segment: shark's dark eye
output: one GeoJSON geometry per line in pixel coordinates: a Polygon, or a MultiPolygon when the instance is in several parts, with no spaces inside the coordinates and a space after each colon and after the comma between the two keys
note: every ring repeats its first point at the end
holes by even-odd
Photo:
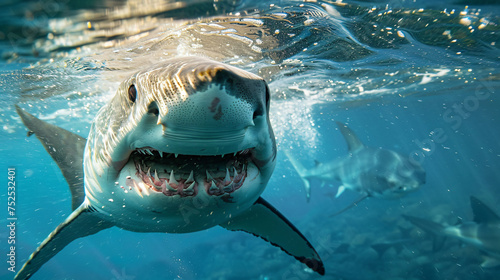
{"type": "Polygon", "coordinates": [[[128,91],[128,95],[129,99],[131,102],[135,102],[136,100],[137,95],[137,91],[135,85],[132,84],[129,88],[128,91]]]}

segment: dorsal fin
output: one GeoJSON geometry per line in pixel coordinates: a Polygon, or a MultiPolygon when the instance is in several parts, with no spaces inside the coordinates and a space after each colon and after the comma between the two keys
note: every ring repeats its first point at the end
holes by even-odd
{"type": "Polygon", "coordinates": [[[471,195],[470,200],[471,206],[473,213],[473,221],[479,224],[482,223],[494,223],[492,222],[499,223],[500,221],[500,217],[481,201],[477,198],[471,195]]]}
{"type": "Polygon", "coordinates": [[[349,152],[354,152],[364,147],[363,143],[361,142],[354,132],[350,129],[344,124],[338,121],[336,121],[337,124],[339,128],[347,143],[349,152]]]}
{"type": "Polygon", "coordinates": [[[16,105],[16,110],[25,125],[30,131],[31,134],[35,134],[37,138],[41,141],[45,149],[51,156],[57,164],[69,185],[72,196],[72,211],[80,206],[84,200],[83,165],[83,155],[86,142],[86,139],[66,130],[43,121],[28,113],[16,105]]]}

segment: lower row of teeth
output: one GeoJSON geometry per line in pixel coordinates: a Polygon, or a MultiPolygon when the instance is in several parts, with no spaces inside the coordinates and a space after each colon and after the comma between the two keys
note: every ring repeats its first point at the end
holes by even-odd
{"type": "MultiPolygon", "coordinates": [[[[137,165],[137,174],[139,178],[152,189],[158,192],[162,192],[166,195],[174,195],[176,194],[189,196],[194,194],[198,184],[194,178],[194,173],[192,170],[186,180],[181,178],[177,181],[173,169],[170,173],[169,178],[160,178],[156,170],[151,175],[151,168],[146,173],[137,165]]],[[[239,174],[234,166],[232,169],[232,178],[231,173],[227,167],[226,170],[225,177],[214,179],[208,170],[206,170],[206,179],[205,184],[208,193],[218,195],[227,192],[231,192],[240,187],[244,179],[245,164],[239,174]]],[[[134,187],[138,189],[140,194],[142,190],[132,178],[128,175],[126,185],[132,188],[134,187]]]]}

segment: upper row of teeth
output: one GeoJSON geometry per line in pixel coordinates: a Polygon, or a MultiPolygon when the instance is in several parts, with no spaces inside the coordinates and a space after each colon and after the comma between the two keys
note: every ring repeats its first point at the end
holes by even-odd
{"type": "MultiPolygon", "coordinates": [[[[147,155],[149,155],[154,156],[154,155],[151,149],[138,149],[137,151],[142,154],[147,155]]],[[[163,156],[164,152],[157,150],[152,150],[159,153],[161,158],[163,158],[163,156]]],[[[243,150],[245,151],[241,151],[242,154],[246,154],[248,150],[243,150]]],[[[180,154],[174,153],[175,158],[177,158],[179,155],[180,154]]],[[[234,152],[233,156],[236,156],[238,153],[239,152],[234,152]]],[[[222,154],[221,157],[223,158],[225,155],[226,154],[222,154]]]]}
{"type": "MultiPolygon", "coordinates": [[[[140,153],[141,153],[145,155],[152,155],[152,156],[154,155],[152,151],[153,150],[148,149],[140,149],[136,150],[140,153]]],[[[162,151],[154,150],[155,151],[159,153],[162,158],[163,158],[163,153],[162,151]]],[[[178,154],[175,154],[176,159],[178,156],[178,154]]]]}

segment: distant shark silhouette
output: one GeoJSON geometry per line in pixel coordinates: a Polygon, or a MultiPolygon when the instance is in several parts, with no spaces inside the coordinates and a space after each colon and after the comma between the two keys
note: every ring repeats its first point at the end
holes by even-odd
{"type": "Polygon", "coordinates": [[[324,182],[339,181],[343,184],[338,189],[336,197],[338,197],[343,193],[346,188],[362,194],[362,197],[346,208],[335,214],[339,214],[355,205],[360,201],[367,197],[397,198],[402,196],[408,192],[417,190],[421,185],[425,183],[425,172],[421,165],[398,153],[387,149],[368,147],[363,144],[352,130],[342,123],[337,121],[338,126],[347,143],[349,152],[348,156],[344,158],[325,163],[321,163],[317,162],[315,167],[308,170],[291,155],[289,151],[284,150],[290,161],[302,179],[305,187],[307,199],[309,202],[311,190],[310,179],[317,179],[324,182]]]}
{"type": "Polygon", "coordinates": [[[439,238],[450,237],[458,239],[477,248],[488,255],[480,266],[485,267],[492,267],[500,265],[500,217],[481,201],[472,195],[470,201],[473,214],[473,222],[466,222],[451,226],[446,226],[420,218],[406,215],[402,216],[413,224],[434,235],[439,238]]]}

